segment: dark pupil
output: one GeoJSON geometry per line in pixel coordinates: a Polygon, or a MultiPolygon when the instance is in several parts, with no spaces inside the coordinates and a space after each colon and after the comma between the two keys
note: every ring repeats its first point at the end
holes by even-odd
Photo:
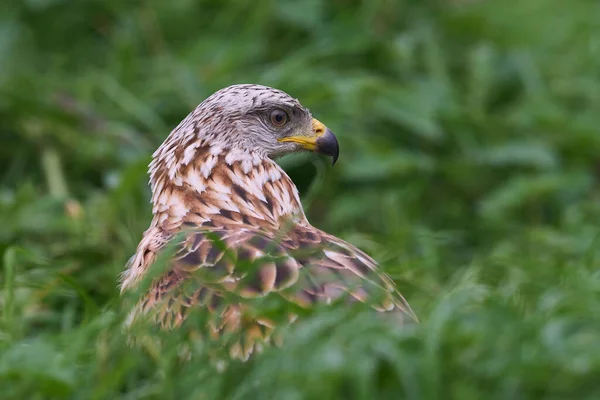
{"type": "Polygon", "coordinates": [[[284,117],[283,116],[281,113],[276,113],[275,118],[276,121],[278,122],[282,122],[284,117]]]}

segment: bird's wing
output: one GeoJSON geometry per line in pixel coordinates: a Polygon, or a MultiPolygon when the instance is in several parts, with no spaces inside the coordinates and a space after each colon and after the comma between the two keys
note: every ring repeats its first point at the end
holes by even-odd
{"type": "Polygon", "coordinates": [[[402,295],[398,292],[394,283],[378,266],[372,258],[354,246],[334,236],[319,230],[309,225],[296,225],[285,237],[283,243],[288,252],[302,267],[298,284],[293,286],[284,295],[290,292],[294,293],[289,298],[302,305],[308,305],[317,301],[330,301],[346,294],[359,301],[369,304],[379,311],[399,311],[417,321],[416,316],[402,295]]]}
{"type": "Polygon", "coordinates": [[[143,312],[155,309],[157,321],[166,327],[178,326],[185,318],[189,308],[197,304],[207,307],[211,311],[215,311],[226,294],[243,298],[254,298],[263,296],[271,292],[278,292],[294,284],[298,278],[300,265],[273,236],[252,227],[231,229],[213,228],[196,229],[187,233],[172,261],[167,266],[167,270],[155,280],[140,305],[143,312]]]}
{"type": "Polygon", "coordinates": [[[380,311],[398,311],[416,320],[408,304],[397,291],[391,279],[378,269],[375,262],[366,254],[340,239],[307,225],[290,225],[289,229],[283,228],[276,232],[262,230],[249,225],[241,228],[213,227],[197,228],[187,233],[175,256],[164,273],[157,278],[134,311],[149,314],[163,327],[172,328],[180,325],[191,311],[199,306],[208,310],[212,317],[209,323],[215,335],[221,332],[238,333],[243,330],[245,335],[232,351],[232,355],[245,359],[249,356],[257,339],[268,339],[276,323],[255,313],[251,304],[242,300],[263,297],[270,293],[275,293],[302,308],[307,308],[316,303],[336,300],[344,296],[348,299],[368,303],[380,311]]]}

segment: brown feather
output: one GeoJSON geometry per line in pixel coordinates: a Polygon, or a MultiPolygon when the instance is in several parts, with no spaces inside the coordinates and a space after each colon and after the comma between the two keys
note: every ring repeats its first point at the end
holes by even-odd
{"type": "MultiPolygon", "coordinates": [[[[342,298],[367,303],[379,311],[394,311],[411,319],[416,319],[409,305],[396,289],[393,281],[378,268],[374,260],[354,246],[311,226],[305,217],[295,185],[277,164],[262,154],[228,148],[199,135],[200,128],[224,123],[217,106],[209,107],[209,114],[201,106],[180,124],[155,153],[150,167],[153,210],[153,218],[123,276],[122,291],[136,287],[165,246],[177,237],[179,248],[163,275],[156,279],[131,313],[130,322],[145,314],[166,329],[178,328],[194,309],[204,309],[212,315],[207,333],[211,336],[234,334],[238,336],[229,346],[231,357],[246,359],[268,341],[279,322],[258,314],[251,300],[267,297],[284,299],[297,307],[308,308],[319,302],[328,303],[342,298]]],[[[291,321],[297,318],[292,307],[285,319],[291,321]]]]}

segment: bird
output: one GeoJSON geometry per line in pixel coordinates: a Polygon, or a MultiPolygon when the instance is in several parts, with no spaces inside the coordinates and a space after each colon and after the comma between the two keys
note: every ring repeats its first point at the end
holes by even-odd
{"type": "Polygon", "coordinates": [[[297,187],[275,160],[287,154],[306,151],[330,157],[335,165],[339,155],[339,144],[335,135],[296,99],[281,90],[256,84],[237,84],[219,90],[207,98],[176,126],[152,156],[149,168],[152,210],[152,220],[121,276],[121,293],[134,291],[148,275],[152,265],[170,248],[174,249],[163,270],[152,278],[129,313],[127,325],[145,317],[164,331],[178,329],[195,310],[210,315],[205,337],[218,337],[226,333],[235,338],[227,345],[230,358],[245,360],[272,340],[274,330],[282,324],[295,321],[299,311],[342,300],[368,304],[377,311],[396,316],[401,323],[418,319],[392,280],[369,255],[347,242],[312,226],[305,215],[297,187]],[[276,298],[291,307],[285,322],[273,321],[269,315],[261,315],[252,299],[276,298]]]}

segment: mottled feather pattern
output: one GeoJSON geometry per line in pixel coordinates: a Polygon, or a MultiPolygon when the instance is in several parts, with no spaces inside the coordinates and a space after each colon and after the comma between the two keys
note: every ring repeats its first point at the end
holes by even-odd
{"type": "MultiPolygon", "coordinates": [[[[261,332],[259,343],[269,338],[275,325],[264,316],[257,323],[257,316],[252,312],[253,318],[248,319],[243,307],[234,299],[244,300],[275,294],[301,308],[308,308],[317,302],[328,303],[344,297],[350,301],[361,301],[369,304],[379,311],[396,311],[411,315],[410,307],[395,289],[393,283],[384,274],[375,272],[375,263],[367,256],[341,240],[307,227],[297,225],[280,238],[254,227],[248,227],[241,231],[230,226],[193,229],[187,236],[166,274],[153,285],[143,303],[142,310],[146,313],[151,312],[156,322],[169,329],[177,327],[183,322],[192,308],[200,306],[214,314],[211,320],[213,333],[225,329],[230,333],[232,328],[253,326],[261,332]],[[227,294],[229,302],[222,301],[227,294]]],[[[238,342],[231,354],[244,359],[252,352],[252,347],[249,342],[242,346],[238,342]]],[[[288,317],[293,320],[294,314],[289,313],[288,317]]]]}
{"type": "MultiPolygon", "coordinates": [[[[147,293],[131,312],[130,323],[143,314],[168,330],[181,325],[192,310],[202,309],[212,315],[208,329],[209,335],[218,336],[223,333],[236,333],[242,337],[230,345],[231,357],[245,359],[264,342],[269,341],[277,324],[265,316],[258,315],[248,300],[275,296],[296,307],[309,308],[316,303],[328,303],[341,299],[367,303],[380,311],[393,311],[399,315],[414,318],[412,311],[391,280],[379,270],[373,259],[350,244],[311,226],[305,216],[296,187],[284,171],[258,147],[236,146],[226,139],[232,134],[237,117],[219,113],[231,106],[230,101],[242,102],[251,108],[273,101],[287,102],[290,107],[301,107],[298,102],[279,90],[253,85],[238,85],[213,95],[192,112],[171,134],[154,154],[150,169],[153,210],[153,218],[123,276],[122,290],[132,289],[137,285],[166,246],[175,238],[177,249],[165,272],[152,283],[147,293]]],[[[287,318],[292,321],[296,317],[292,307],[287,318]]]]}

